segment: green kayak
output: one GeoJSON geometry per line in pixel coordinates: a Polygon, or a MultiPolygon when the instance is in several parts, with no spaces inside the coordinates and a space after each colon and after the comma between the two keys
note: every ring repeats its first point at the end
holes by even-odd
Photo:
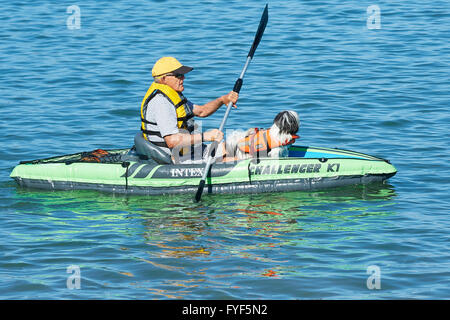
{"type": "MultiPolygon", "coordinates": [[[[206,182],[205,193],[252,193],[308,190],[384,181],[396,174],[396,169],[388,160],[348,150],[299,146],[290,146],[289,157],[277,159],[269,158],[250,159],[229,163],[213,163],[206,182]]],[[[204,170],[204,164],[177,165],[173,164],[159,164],[153,161],[146,160],[134,154],[132,149],[120,149],[116,150],[107,150],[99,160],[86,157],[90,153],[80,153],[30,161],[23,161],[13,169],[10,175],[21,187],[55,190],[95,190],[118,193],[156,195],[186,193],[195,193],[204,170]]]]}

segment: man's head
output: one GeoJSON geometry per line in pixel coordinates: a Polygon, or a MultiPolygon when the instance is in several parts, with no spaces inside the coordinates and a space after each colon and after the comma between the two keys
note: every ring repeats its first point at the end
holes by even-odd
{"type": "Polygon", "coordinates": [[[185,66],[181,64],[178,60],[173,57],[163,57],[158,60],[154,65],[152,71],[152,75],[157,83],[165,84],[169,86],[173,89],[178,92],[182,92],[184,89],[183,83],[185,74],[193,70],[192,67],[185,66]]]}

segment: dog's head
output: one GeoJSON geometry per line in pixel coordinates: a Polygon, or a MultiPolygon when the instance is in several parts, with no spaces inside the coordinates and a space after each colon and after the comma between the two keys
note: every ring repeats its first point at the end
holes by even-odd
{"type": "Polygon", "coordinates": [[[274,120],[274,125],[278,128],[280,133],[283,134],[288,134],[295,135],[299,129],[300,124],[299,117],[297,113],[297,112],[289,110],[290,111],[283,111],[278,114],[277,115],[274,120]]]}

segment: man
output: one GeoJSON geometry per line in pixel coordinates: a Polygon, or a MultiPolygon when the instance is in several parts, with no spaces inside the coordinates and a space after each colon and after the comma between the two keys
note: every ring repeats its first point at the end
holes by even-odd
{"type": "MultiPolygon", "coordinates": [[[[219,109],[223,104],[228,105],[231,101],[236,109],[238,94],[233,91],[203,105],[195,105],[183,96],[185,74],[193,70],[194,68],[182,65],[175,57],[163,57],[154,64],[152,71],[154,81],[148,90],[141,104],[141,129],[145,139],[159,147],[165,152],[171,155],[174,162],[189,162],[202,160],[208,152],[202,142],[207,141],[222,141],[223,133],[217,129],[210,130],[204,133],[194,133],[194,116],[207,117],[219,109]],[[192,150],[195,145],[200,148],[200,159],[193,159],[193,155],[199,153],[192,150]]],[[[216,158],[226,153],[222,143],[216,152],[216,158]]]]}

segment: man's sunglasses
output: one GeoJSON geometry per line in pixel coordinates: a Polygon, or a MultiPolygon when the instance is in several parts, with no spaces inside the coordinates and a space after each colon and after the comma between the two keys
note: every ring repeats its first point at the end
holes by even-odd
{"type": "Polygon", "coordinates": [[[177,79],[181,79],[185,77],[185,75],[183,74],[167,74],[164,76],[173,76],[177,78],[177,79]]]}

